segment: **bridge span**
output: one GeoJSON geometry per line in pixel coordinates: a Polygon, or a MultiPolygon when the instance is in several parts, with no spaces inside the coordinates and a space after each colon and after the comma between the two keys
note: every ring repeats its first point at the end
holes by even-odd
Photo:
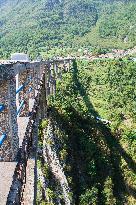
{"type": "Polygon", "coordinates": [[[0,136],[0,205],[21,204],[35,204],[36,196],[35,183],[36,161],[36,152],[38,132],[38,124],[41,119],[46,118],[47,112],[47,108],[48,96],[51,94],[55,94],[56,90],[56,82],[58,79],[62,79],[62,72],[68,72],[72,66],[73,58],[66,58],[62,59],[50,60],[38,62],[23,63],[19,62],[14,63],[0,64],[0,136]],[[31,193],[29,197],[29,195],[30,191],[31,193]]]}

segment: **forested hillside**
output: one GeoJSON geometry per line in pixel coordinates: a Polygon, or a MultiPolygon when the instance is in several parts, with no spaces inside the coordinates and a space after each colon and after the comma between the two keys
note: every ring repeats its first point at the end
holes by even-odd
{"type": "Polygon", "coordinates": [[[28,52],[31,56],[33,58],[40,54],[43,56],[50,49],[54,47],[71,47],[75,48],[84,47],[94,47],[98,46],[112,48],[122,48],[133,47],[136,42],[136,37],[135,33],[136,29],[136,2],[132,0],[129,1],[125,0],[75,0],[71,1],[67,0],[18,0],[0,0],[0,57],[5,58],[9,57],[11,52],[28,52]]]}
{"type": "MultiPolygon", "coordinates": [[[[68,182],[70,189],[69,197],[72,205],[136,205],[136,160],[135,150],[136,138],[136,104],[135,100],[136,96],[135,90],[136,86],[136,78],[135,63],[125,59],[123,60],[98,61],[90,62],[84,61],[74,62],[73,67],[70,73],[64,73],[62,81],[57,82],[57,90],[56,95],[50,98],[50,118],[41,123],[39,135],[39,147],[52,147],[50,149],[55,150],[68,182]],[[50,120],[53,127],[52,139],[51,135],[43,146],[43,138],[42,129],[48,126],[50,120]],[[103,123],[100,119],[109,120],[109,125],[103,123]]],[[[64,199],[63,192],[60,187],[60,181],[52,172],[50,165],[50,158],[45,165],[41,154],[38,158],[38,166],[48,181],[44,194],[42,194],[43,186],[39,180],[38,187],[38,200],[37,204],[51,204],[46,202],[47,197],[51,203],[57,205],[60,199],[60,204],[65,204],[63,200],[64,199]],[[52,182],[56,179],[55,183],[52,182]]]]}

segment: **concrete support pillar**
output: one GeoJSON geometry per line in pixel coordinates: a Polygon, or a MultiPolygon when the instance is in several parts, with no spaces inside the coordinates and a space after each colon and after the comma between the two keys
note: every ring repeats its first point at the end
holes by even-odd
{"type": "Polygon", "coordinates": [[[60,80],[62,80],[62,69],[61,65],[58,65],[58,73],[57,78],[60,80]]]}
{"type": "Polygon", "coordinates": [[[35,97],[35,70],[33,68],[32,73],[32,90],[33,88],[32,92],[33,100],[35,97]]]}
{"type": "Polygon", "coordinates": [[[29,112],[29,96],[30,80],[31,82],[30,75],[30,71],[24,71],[24,72],[19,74],[19,86],[22,86],[23,84],[23,88],[19,93],[19,108],[23,102],[24,102],[24,103],[20,111],[19,117],[20,115],[20,117],[24,117],[28,116],[29,112]]]}
{"type": "Polygon", "coordinates": [[[19,147],[18,128],[17,124],[16,105],[16,79],[14,78],[10,78],[12,79],[1,82],[0,83],[1,90],[0,95],[0,103],[4,105],[4,109],[1,113],[0,111],[0,127],[1,131],[0,136],[3,134],[6,134],[6,137],[4,141],[1,146],[0,151],[0,161],[11,161],[16,160],[17,154],[19,147]]]}
{"type": "Polygon", "coordinates": [[[67,64],[65,60],[64,61],[63,68],[64,72],[67,72],[67,64]]]}
{"type": "Polygon", "coordinates": [[[59,72],[60,75],[59,77],[61,81],[62,79],[62,68],[60,66],[60,74],[59,72]]]}
{"type": "Polygon", "coordinates": [[[42,86],[40,96],[40,107],[41,115],[41,119],[44,119],[46,117],[47,111],[47,107],[46,92],[46,81],[45,74],[44,72],[42,82],[42,86]]]}
{"type": "Polygon", "coordinates": [[[53,93],[55,96],[56,90],[56,79],[54,77],[53,82],[53,93]]]}
{"type": "Polygon", "coordinates": [[[69,72],[71,67],[71,62],[73,61],[69,60],[67,62],[67,72],[69,72]]]}
{"type": "Polygon", "coordinates": [[[50,94],[54,94],[53,82],[55,77],[54,63],[53,63],[50,68],[50,94]]]}
{"type": "Polygon", "coordinates": [[[29,93],[29,97],[30,99],[34,99],[35,97],[35,91],[34,84],[35,86],[34,75],[35,77],[34,72],[34,67],[30,72],[30,76],[31,80],[30,85],[31,92],[29,93]]]}
{"type": "MultiPolygon", "coordinates": [[[[19,74],[17,74],[16,77],[16,92],[19,88],[19,74]]],[[[19,93],[17,93],[16,96],[16,106],[19,107],[19,93]]]]}
{"type": "Polygon", "coordinates": [[[50,84],[51,77],[51,73],[50,66],[51,68],[50,63],[47,67],[47,96],[50,95],[51,91],[51,82],[50,84]]]}
{"type": "Polygon", "coordinates": [[[34,86],[35,88],[35,98],[37,95],[38,91],[40,87],[40,82],[42,74],[43,69],[42,66],[39,65],[38,69],[36,66],[35,70],[34,74],[35,72],[35,78],[34,76],[35,80],[34,79],[35,84],[34,86]]]}
{"type": "Polygon", "coordinates": [[[40,82],[40,77],[39,76],[38,69],[36,68],[34,68],[32,72],[33,72],[32,77],[32,84],[33,92],[32,90],[33,96],[33,100],[37,95],[39,86],[38,86],[40,82]]]}
{"type": "Polygon", "coordinates": [[[58,63],[56,62],[54,62],[53,66],[54,72],[54,76],[56,80],[58,76],[58,63]]]}
{"type": "Polygon", "coordinates": [[[68,60],[67,63],[67,72],[71,71],[70,70],[71,64],[71,60],[68,60]]]}
{"type": "Polygon", "coordinates": [[[52,79],[53,89],[53,94],[57,93],[56,92],[56,85],[57,75],[57,71],[58,67],[57,66],[57,62],[54,62],[53,67],[54,74],[52,79]]]}

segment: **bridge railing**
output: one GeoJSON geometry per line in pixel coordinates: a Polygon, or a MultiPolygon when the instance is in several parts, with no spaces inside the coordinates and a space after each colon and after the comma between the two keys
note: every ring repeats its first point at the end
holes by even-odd
{"type": "MultiPolygon", "coordinates": [[[[42,75],[37,95],[35,98],[35,101],[31,116],[29,117],[29,121],[26,130],[22,146],[19,150],[18,155],[18,162],[16,166],[13,178],[13,180],[7,200],[7,205],[18,204],[20,204],[24,197],[23,198],[24,192],[24,187],[26,183],[26,177],[27,163],[29,158],[32,153],[36,154],[37,143],[38,137],[38,127],[39,121],[47,115],[47,97],[51,92],[53,95],[52,91],[53,90],[55,94],[55,86],[56,86],[55,79],[52,82],[52,78],[54,78],[54,76],[52,76],[51,67],[52,62],[54,65],[54,61],[45,64],[44,73],[43,71],[42,75]],[[54,88],[52,89],[52,85],[54,88]]],[[[70,59],[68,62],[70,67],[72,65],[70,63],[73,61],[70,59]]],[[[56,74],[56,79],[58,76],[56,72],[56,74]]],[[[68,70],[66,71],[69,71],[69,67],[68,70]]]]}
{"type": "Polygon", "coordinates": [[[7,205],[18,204],[20,204],[23,199],[23,189],[26,182],[26,174],[27,162],[30,154],[33,150],[36,145],[37,141],[36,143],[37,138],[35,138],[37,134],[36,132],[37,132],[39,120],[39,111],[40,93],[42,89],[43,85],[44,84],[41,84],[37,95],[35,99],[35,101],[34,106],[32,110],[32,114],[29,118],[29,121],[26,130],[23,142],[22,141],[22,146],[19,150],[18,155],[18,162],[15,169],[14,173],[13,180],[10,190],[7,200],[7,205]]]}

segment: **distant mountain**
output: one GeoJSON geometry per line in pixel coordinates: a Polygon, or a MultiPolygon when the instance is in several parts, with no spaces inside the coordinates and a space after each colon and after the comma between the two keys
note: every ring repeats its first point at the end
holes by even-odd
{"type": "Polygon", "coordinates": [[[11,52],[29,52],[32,57],[34,57],[38,54],[48,49],[46,48],[57,46],[75,47],[84,46],[97,46],[99,45],[103,47],[116,47],[118,46],[123,48],[135,45],[136,41],[136,2],[132,0],[72,0],[74,1],[66,0],[0,0],[0,57],[8,57],[11,52]]]}

